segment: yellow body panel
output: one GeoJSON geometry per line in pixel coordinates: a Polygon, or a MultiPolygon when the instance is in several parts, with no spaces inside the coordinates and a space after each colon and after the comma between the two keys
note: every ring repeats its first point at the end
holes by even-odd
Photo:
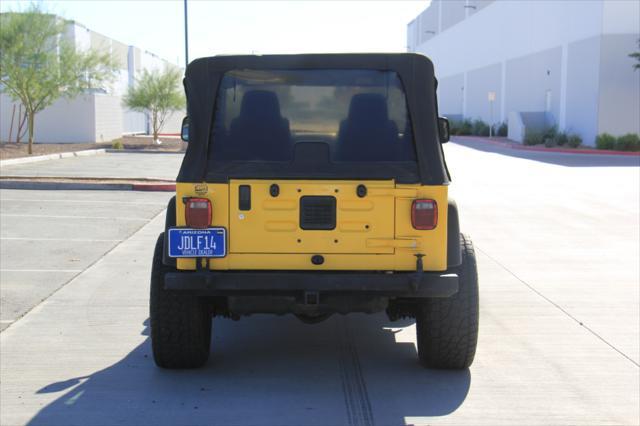
{"type": "MultiPolygon", "coordinates": [[[[394,230],[394,199],[391,195],[369,196],[360,199],[356,194],[356,187],[360,182],[330,181],[292,181],[232,180],[230,184],[229,221],[229,253],[307,253],[311,254],[346,253],[378,253],[393,254],[393,248],[369,246],[366,241],[371,238],[393,238],[394,230]],[[332,196],[336,198],[337,213],[336,228],[328,231],[302,230],[299,226],[299,198],[307,195],[324,196],[332,196]],[[238,193],[240,184],[251,186],[251,210],[245,211],[239,210],[238,193]],[[280,189],[279,197],[272,197],[269,192],[269,187],[276,183],[280,189]]],[[[393,189],[393,181],[367,183],[367,188],[393,189]]]]}
{"type": "MultiPolygon", "coordinates": [[[[177,183],[176,214],[177,226],[186,226],[183,197],[209,198],[213,207],[213,226],[224,227],[228,230],[228,255],[223,258],[209,260],[209,268],[219,270],[354,270],[409,271],[416,269],[416,253],[424,254],[424,270],[439,271],[446,270],[447,226],[447,186],[396,185],[393,181],[366,181],[367,197],[361,198],[356,195],[356,187],[363,181],[306,181],[232,180],[229,185],[177,183]],[[300,230],[299,225],[299,198],[306,195],[329,195],[337,198],[336,226],[335,230],[300,230]],[[413,200],[418,198],[434,199],[438,206],[438,223],[436,229],[420,231],[413,229],[411,222],[411,207],[413,200]],[[251,210],[241,212],[238,208],[238,186],[242,185],[251,185],[251,210]],[[322,254],[325,260],[322,265],[313,265],[310,261],[311,254],[322,254]],[[279,197],[269,195],[269,187],[276,182],[280,188],[279,197]]],[[[177,269],[190,270],[195,269],[195,259],[177,259],[177,269]]]]}

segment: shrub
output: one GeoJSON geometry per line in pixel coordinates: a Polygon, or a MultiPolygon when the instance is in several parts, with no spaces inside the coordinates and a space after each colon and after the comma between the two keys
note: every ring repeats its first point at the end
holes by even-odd
{"type": "Polygon", "coordinates": [[[543,136],[542,135],[543,143],[544,143],[546,147],[552,147],[556,146],[555,139],[558,133],[557,126],[553,125],[555,126],[546,127],[542,130],[543,136]]]}
{"type": "Polygon", "coordinates": [[[557,140],[559,133],[556,126],[549,127],[545,127],[541,129],[525,129],[525,133],[524,142],[525,145],[533,145],[544,144],[548,147],[552,147],[558,145],[558,141],[557,140]]]}
{"type": "Polygon", "coordinates": [[[604,133],[599,135],[596,137],[596,146],[598,149],[607,150],[611,150],[615,148],[616,142],[616,138],[608,133],[604,133]]]}
{"type": "Polygon", "coordinates": [[[523,140],[524,145],[536,145],[544,143],[544,132],[539,130],[531,129],[526,129],[525,131],[524,142],[523,140]]]}
{"type": "Polygon", "coordinates": [[[553,139],[557,136],[558,132],[557,126],[554,125],[555,126],[545,127],[543,131],[545,140],[546,139],[553,139]]]}
{"type": "Polygon", "coordinates": [[[489,136],[489,125],[483,121],[481,120],[474,120],[472,124],[472,134],[478,136],[489,136]]]}
{"type": "Polygon", "coordinates": [[[569,147],[574,148],[575,148],[579,147],[582,143],[582,139],[579,135],[575,134],[570,134],[568,137],[567,143],[569,147]]]}
{"type": "Polygon", "coordinates": [[[473,126],[471,121],[467,119],[466,119],[461,122],[458,135],[471,135],[473,126]]]}
{"type": "Polygon", "coordinates": [[[481,120],[476,120],[472,121],[468,119],[461,121],[454,121],[450,122],[451,135],[468,135],[489,136],[489,127],[486,123],[481,120]]]}
{"type": "Polygon", "coordinates": [[[118,139],[118,140],[113,141],[112,145],[112,149],[119,150],[123,150],[124,148],[124,146],[121,140],[118,139]]]}
{"type": "Polygon", "coordinates": [[[457,122],[453,120],[449,120],[449,125],[450,135],[457,135],[458,128],[458,124],[457,122]]]}
{"type": "Polygon", "coordinates": [[[615,143],[615,149],[622,151],[636,151],[634,152],[640,151],[640,137],[636,134],[630,133],[623,136],[618,137],[615,143]]]}
{"type": "Polygon", "coordinates": [[[501,137],[505,137],[508,136],[508,126],[506,122],[504,122],[497,126],[495,133],[496,135],[501,137]]]}
{"type": "Polygon", "coordinates": [[[467,120],[461,120],[463,121],[455,120],[451,120],[450,123],[450,131],[451,135],[471,135],[472,125],[471,121],[467,120]]]}
{"type": "Polygon", "coordinates": [[[459,135],[460,130],[462,123],[461,121],[454,120],[450,120],[450,134],[453,135],[459,135]]]}
{"type": "Polygon", "coordinates": [[[554,141],[556,146],[564,146],[568,144],[568,137],[566,133],[564,132],[559,132],[554,136],[554,141]]]}

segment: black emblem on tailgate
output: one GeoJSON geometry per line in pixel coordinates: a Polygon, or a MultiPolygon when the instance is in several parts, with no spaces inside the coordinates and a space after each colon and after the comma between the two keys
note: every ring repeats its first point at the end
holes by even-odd
{"type": "Polygon", "coordinates": [[[304,196],[300,198],[300,228],[304,230],[333,230],[336,226],[336,199],[332,196],[304,196]]]}

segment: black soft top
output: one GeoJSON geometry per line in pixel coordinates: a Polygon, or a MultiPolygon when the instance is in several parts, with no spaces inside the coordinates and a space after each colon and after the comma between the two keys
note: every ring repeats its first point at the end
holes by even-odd
{"type": "Polygon", "coordinates": [[[232,178],[266,178],[279,179],[294,178],[387,179],[393,179],[401,183],[421,183],[427,185],[437,185],[448,184],[449,180],[441,145],[438,137],[436,88],[437,84],[432,63],[426,56],[410,53],[393,54],[328,54],[220,56],[196,59],[187,66],[184,80],[189,120],[189,144],[177,180],[179,182],[227,182],[232,178]],[[306,155],[298,161],[296,157],[283,174],[282,168],[272,172],[266,164],[222,164],[212,167],[208,160],[212,123],[219,84],[225,72],[243,69],[269,70],[340,69],[367,69],[397,72],[404,87],[415,141],[418,164],[418,173],[405,173],[402,164],[389,164],[389,167],[373,166],[348,167],[348,175],[323,174],[322,166],[313,167],[306,155]]]}

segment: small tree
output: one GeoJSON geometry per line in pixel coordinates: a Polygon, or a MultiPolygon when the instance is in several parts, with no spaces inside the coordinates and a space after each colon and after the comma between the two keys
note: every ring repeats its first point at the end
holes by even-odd
{"type": "Polygon", "coordinates": [[[0,18],[0,90],[9,94],[14,100],[22,103],[26,109],[28,133],[28,153],[31,154],[34,137],[34,126],[36,114],[49,106],[60,97],[74,98],[86,90],[102,86],[112,80],[118,67],[110,54],[92,50],[84,51],[76,51],[75,47],[65,35],[67,22],[54,15],[44,13],[38,5],[32,5],[25,13],[3,13],[0,18]]]}
{"type": "MultiPolygon", "coordinates": [[[[637,61],[636,62],[633,66],[634,70],[640,70],[640,51],[636,52],[635,52],[629,55],[629,57],[633,58],[637,61]]],[[[640,49],[640,39],[638,39],[638,45],[640,49]]]]}
{"type": "Polygon", "coordinates": [[[156,70],[151,71],[144,70],[141,77],[136,80],[136,84],[128,90],[124,98],[124,104],[129,108],[135,111],[143,112],[147,112],[151,115],[152,129],[154,142],[159,143],[158,135],[163,127],[166,120],[171,113],[185,108],[185,102],[180,83],[181,71],[176,68],[167,67],[161,72],[156,70]]]}

